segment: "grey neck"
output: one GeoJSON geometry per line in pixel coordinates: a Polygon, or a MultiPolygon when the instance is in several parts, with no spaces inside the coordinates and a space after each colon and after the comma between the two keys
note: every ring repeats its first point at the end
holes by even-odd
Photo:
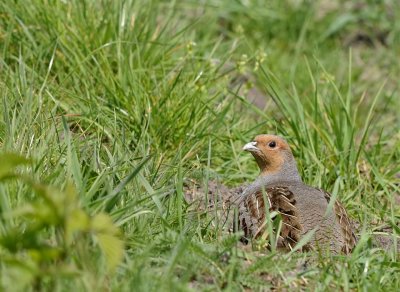
{"type": "Polygon", "coordinates": [[[292,161],[285,163],[279,172],[271,174],[261,174],[252,184],[248,185],[242,194],[242,196],[246,196],[253,193],[258,191],[263,188],[266,188],[277,183],[281,183],[282,182],[286,184],[289,183],[302,183],[302,180],[298,172],[295,160],[293,158],[292,161]]]}

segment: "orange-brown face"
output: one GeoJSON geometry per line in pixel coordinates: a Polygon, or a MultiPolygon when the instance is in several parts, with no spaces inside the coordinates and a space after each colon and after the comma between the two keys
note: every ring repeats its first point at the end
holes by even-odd
{"type": "Polygon", "coordinates": [[[262,173],[272,173],[279,172],[282,166],[285,161],[285,157],[292,154],[289,146],[286,141],[282,138],[278,136],[272,135],[259,135],[255,137],[254,141],[246,144],[243,148],[243,150],[251,152],[255,159],[262,173]]]}

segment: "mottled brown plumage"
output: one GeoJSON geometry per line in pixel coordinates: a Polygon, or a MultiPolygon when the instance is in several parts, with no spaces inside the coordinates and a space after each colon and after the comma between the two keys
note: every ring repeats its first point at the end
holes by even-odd
{"type": "Polygon", "coordinates": [[[305,185],[300,178],[297,167],[289,146],[283,138],[272,135],[261,135],[256,137],[254,141],[245,145],[243,149],[252,153],[260,169],[260,177],[245,189],[238,199],[239,211],[239,226],[243,231],[246,239],[256,238],[267,232],[267,223],[276,220],[276,216],[269,221],[266,214],[279,214],[282,222],[277,243],[278,249],[291,250],[303,236],[310,232],[315,232],[309,241],[301,250],[317,249],[323,251],[328,250],[332,253],[350,253],[356,243],[352,225],[344,208],[338,201],[334,202],[332,210],[327,209],[331,198],[330,194],[322,190],[305,185]]]}

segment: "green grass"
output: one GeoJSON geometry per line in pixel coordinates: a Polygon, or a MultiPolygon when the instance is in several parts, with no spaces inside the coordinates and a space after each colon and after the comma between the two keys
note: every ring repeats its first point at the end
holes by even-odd
{"type": "Polygon", "coordinates": [[[0,133],[0,290],[89,291],[97,289],[119,291],[241,290],[246,289],[369,290],[394,291],[400,288],[399,253],[394,249],[381,249],[371,244],[371,233],[383,223],[393,226],[392,240],[399,240],[399,194],[400,126],[398,77],[400,73],[400,7],[397,1],[361,1],[353,4],[343,1],[160,1],[36,1],[4,1],[0,3],[0,90],[1,94],[0,133]],[[182,195],[183,179],[194,177],[201,181],[217,177],[227,185],[234,186],[251,182],[257,175],[257,167],[250,155],[241,152],[241,146],[259,133],[275,133],[285,136],[292,146],[305,182],[331,191],[335,189],[353,219],[361,223],[361,240],[352,255],[320,258],[305,254],[285,254],[243,247],[238,244],[239,234],[226,234],[211,214],[192,214],[182,195]],[[263,106],[257,106],[250,101],[256,94],[263,106]],[[305,268],[302,263],[310,257],[315,258],[305,268]]]}

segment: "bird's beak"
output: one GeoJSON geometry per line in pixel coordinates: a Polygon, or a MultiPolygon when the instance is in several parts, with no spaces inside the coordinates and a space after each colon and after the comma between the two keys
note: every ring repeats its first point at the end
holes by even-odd
{"type": "Polygon", "coordinates": [[[256,147],[257,143],[258,142],[250,142],[246,144],[245,144],[243,148],[244,151],[254,152],[255,151],[259,151],[259,148],[256,147]]]}

